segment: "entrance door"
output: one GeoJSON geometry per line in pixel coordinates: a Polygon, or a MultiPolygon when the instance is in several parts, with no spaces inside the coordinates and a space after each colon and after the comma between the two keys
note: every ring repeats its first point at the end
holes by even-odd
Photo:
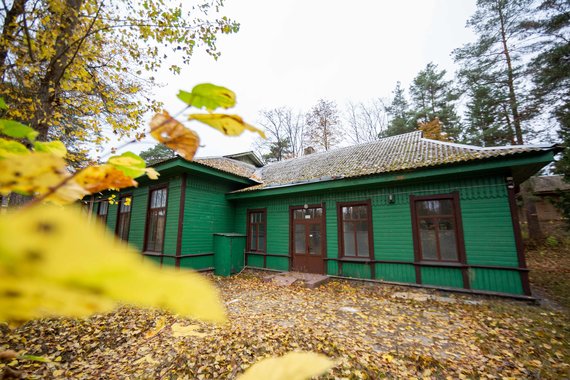
{"type": "Polygon", "coordinates": [[[324,226],[325,219],[322,207],[310,207],[306,208],[302,207],[291,208],[290,212],[291,228],[291,240],[290,244],[292,255],[292,270],[302,272],[324,274],[324,255],[325,249],[324,226]]]}

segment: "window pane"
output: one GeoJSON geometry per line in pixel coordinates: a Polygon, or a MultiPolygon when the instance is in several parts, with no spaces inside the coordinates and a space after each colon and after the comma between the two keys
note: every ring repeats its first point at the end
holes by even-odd
{"type": "Polygon", "coordinates": [[[310,224],[309,229],[309,254],[317,255],[321,255],[321,228],[320,224],[310,224]]]}
{"type": "Polygon", "coordinates": [[[101,201],[99,207],[99,215],[106,215],[108,211],[108,201],[101,201]]]}
{"type": "Polygon", "coordinates": [[[295,224],[295,231],[294,229],[295,237],[294,235],[295,243],[295,253],[305,254],[306,250],[305,229],[305,225],[303,224],[295,224]]]}
{"type": "Polygon", "coordinates": [[[446,199],[439,200],[419,201],[416,204],[418,216],[444,215],[453,215],[453,205],[452,200],[446,199]]]}
{"type": "Polygon", "coordinates": [[[294,210],[294,218],[295,220],[299,220],[304,219],[304,210],[302,209],[298,209],[294,210]]]}
{"type": "Polygon", "coordinates": [[[358,249],[357,255],[361,257],[370,257],[369,247],[368,222],[356,222],[357,234],[357,251],[358,249]]]}
{"type": "Polygon", "coordinates": [[[251,224],[250,227],[250,249],[254,251],[257,250],[257,237],[258,239],[257,230],[257,225],[255,224],[251,224]]]}
{"type": "Polygon", "coordinates": [[[348,222],[343,222],[343,229],[344,251],[344,256],[356,256],[355,242],[355,238],[354,223],[348,222]]]}
{"type": "Polygon", "coordinates": [[[265,226],[262,224],[258,224],[258,231],[257,229],[258,237],[258,250],[263,251],[265,251],[265,226]]]}
{"type": "Polygon", "coordinates": [[[349,220],[353,218],[351,218],[352,212],[352,207],[342,207],[342,216],[343,220],[349,220]]]}
{"type": "Polygon", "coordinates": [[[315,211],[315,217],[317,218],[321,218],[322,216],[322,208],[316,208],[315,211]]]}
{"type": "Polygon", "coordinates": [[[354,208],[357,210],[356,214],[356,218],[359,219],[367,219],[367,211],[368,207],[366,206],[358,206],[354,208]]]}
{"type": "Polygon", "coordinates": [[[442,260],[446,260],[457,261],[458,259],[456,239],[455,230],[452,218],[443,218],[438,221],[440,250],[442,260]]]}
{"type": "Polygon", "coordinates": [[[426,260],[437,260],[437,247],[435,226],[432,220],[423,219],[425,220],[420,220],[419,225],[420,239],[422,258],[426,260]]]}

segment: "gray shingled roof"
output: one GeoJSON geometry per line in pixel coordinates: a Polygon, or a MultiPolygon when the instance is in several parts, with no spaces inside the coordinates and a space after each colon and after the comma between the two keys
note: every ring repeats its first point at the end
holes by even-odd
{"type": "Polygon", "coordinates": [[[345,147],[269,164],[255,171],[255,178],[260,179],[262,183],[238,191],[245,191],[317,181],[321,181],[370,175],[429,167],[453,163],[457,163],[489,158],[509,156],[519,153],[552,149],[552,146],[541,145],[531,146],[512,146],[485,148],[460,144],[442,142],[423,138],[420,131],[409,133],[382,139],[374,142],[345,147]]]}
{"type": "Polygon", "coordinates": [[[257,167],[253,165],[244,162],[229,158],[223,157],[207,157],[203,158],[195,159],[192,161],[224,172],[236,175],[242,177],[251,179],[260,182],[259,178],[255,174],[257,167]]]}

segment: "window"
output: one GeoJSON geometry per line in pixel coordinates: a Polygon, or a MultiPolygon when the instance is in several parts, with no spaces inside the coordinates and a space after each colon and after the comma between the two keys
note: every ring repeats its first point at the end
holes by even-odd
{"type": "Polygon", "coordinates": [[[116,233],[119,238],[125,241],[129,240],[128,239],[129,229],[130,225],[131,205],[132,198],[131,195],[123,195],[120,199],[119,203],[117,220],[116,233]]]}
{"type": "Polygon", "coordinates": [[[108,200],[100,200],[98,208],[97,215],[98,220],[105,224],[107,220],[108,208],[109,204],[108,200]]]}
{"type": "Polygon", "coordinates": [[[165,228],[167,195],[167,188],[161,188],[159,189],[151,190],[149,200],[149,207],[147,217],[147,226],[145,244],[145,251],[156,252],[162,252],[163,248],[165,228]]]}
{"type": "Polygon", "coordinates": [[[373,258],[373,253],[372,235],[371,208],[370,202],[359,202],[355,203],[345,203],[337,205],[338,209],[339,237],[339,244],[341,255],[345,257],[366,258],[373,258]]]}
{"type": "Polygon", "coordinates": [[[458,198],[456,194],[445,195],[425,197],[412,197],[412,212],[415,225],[415,240],[416,248],[420,260],[431,261],[456,262],[460,262],[459,241],[459,227],[457,218],[458,204],[458,198]]]}
{"type": "Polygon", "coordinates": [[[251,210],[247,212],[248,224],[247,243],[248,247],[248,251],[255,252],[266,252],[266,210],[251,210]]]}

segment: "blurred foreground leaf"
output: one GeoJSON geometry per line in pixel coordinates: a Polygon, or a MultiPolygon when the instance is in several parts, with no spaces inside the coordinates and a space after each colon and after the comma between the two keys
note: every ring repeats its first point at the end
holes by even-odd
{"type": "Polygon", "coordinates": [[[113,309],[119,302],[148,307],[161,307],[180,314],[208,321],[225,321],[225,311],[218,297],[217,289],[201,276],[191,272],[160,267],[142,261],[141,257],[126,245],[114,238],[101,226],[93,222],[89,224],[86,217],[73,208],[34,207],[0,216],[0,319],[15,322],[47,316],[84,316],[113,309]]]}
{"type": "Polygon", "coordinates": [[[310,352],[291,352],[281,357],[264,359],[250,367],[245,373],[238,378],[238,380],[304,380],[321,374],[334,366],[334,362],[323,355],[310,352]]]}
{"type": "Polygon", "coordinates": [[[216,129],[229,136],[237,136],[242,134],[244,130],[247,130],[258,133],[262,138],[266,138],[265,133],[261,130],[247,123],[238,115],[220,114],[189,114],[189,120],[195,120],[208,125],[216,129]]]}
{"type": "Polygon", "coordinates": [[[205,108],[209,111],[212,111],[220,107],[225,108],[230,108],[234,106],[236,102],[236,96],[234,92],[224,87],[208,83],[195,85],[191,92],[180,90],[178,96],[178,98],[188,105],[198,108],[205,108]]]}
{"type": "Polygon", "coordinates": [[[187,128],[175,119],[171,117],[169,113],[164,111],[155,115],[150,122],[151,134],[156,140],[165,145],[187,160],[192,160],[199,146],[199,137],[195,132],[187,128]]]}

